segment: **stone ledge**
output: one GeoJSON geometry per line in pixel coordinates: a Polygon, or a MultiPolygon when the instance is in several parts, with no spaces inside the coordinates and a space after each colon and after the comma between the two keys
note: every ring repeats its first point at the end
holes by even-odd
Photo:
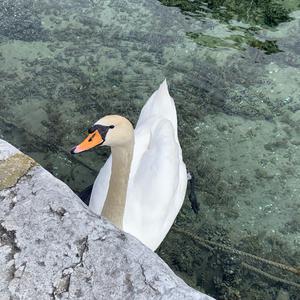
{"type": "Polygon", "coordinates": [[[0,299],[88,299],[138,299],[192,299],[207,300],[211,298],[190,288],[170,270],[168,266],[154,253],[130,235],[122,232],[105,220],[88,211],[86,207],[70,188],[5,141],[0,140],[0,184],[0,221],[0,299]],[[18,165],[14,168],[11,164],[17,160],[18,165]],[[7,177],[12,178],[7,182],[7,177]],[[3,172],[4,165],[5,177],[3,172]]]}

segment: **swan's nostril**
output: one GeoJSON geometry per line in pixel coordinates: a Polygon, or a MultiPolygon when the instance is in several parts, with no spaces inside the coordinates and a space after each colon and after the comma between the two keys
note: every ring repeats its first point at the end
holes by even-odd
{"type": "Polygon", "coordinates": [[[94,133],[89,139],[88,141],[91,142],[95,136],[97,134],[94,133]]]}

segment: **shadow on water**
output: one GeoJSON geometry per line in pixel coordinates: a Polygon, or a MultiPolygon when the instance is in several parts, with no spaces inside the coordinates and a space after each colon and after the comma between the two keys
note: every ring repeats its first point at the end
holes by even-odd
{"type": "Polygon", "coordinates": [[[192,286],[220,299],[297,299],[299,293],[300,229],[299,177],[300,171],[300,102],[300,72],[300,14],[298,1],[189,1],[93,0],[59,1],[3,0],[0,5],[0,136],[22,149],[76,191],[80,191],[92,183],[98,170],[108,156],[108,150],[102,149],[80,155],[76,160],[68,154],[69,149],[82,139],[82,131],[102,116],[111,113],[123,114],[135,123],[141,107],[166,76],[177,105],[180,138],[185,162],[195,176],[195,190],[200,206],[198,214],[194,213],[187,198],[171,231],[157,252],[172,269],[192,286]]]}

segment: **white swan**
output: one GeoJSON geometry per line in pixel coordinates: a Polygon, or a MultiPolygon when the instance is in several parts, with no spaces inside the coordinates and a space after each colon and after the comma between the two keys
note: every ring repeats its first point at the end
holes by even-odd
{"type": "Polygon", "coordinates": [[[90,128],[88,137],[80,144],[72,149],[72,153],[78,153],[89,149],[97,145],[106,145],[111,147],[111,155],[102,168],[94,183],[89,206],[91,210],[106,217],[113,223],[120,228],[136,237],[154,251],[161,243],[171,227],[183,203],[187,184],[187,174],[185,165],[182,159],[182,153],[177,134],[177,116],[174,102],[169,94],[166,79],[160,87],[150,98],[144,106],[139,117],[135,130],[129,121],[121,116],[113,115],[103,117],[90,128]]]}

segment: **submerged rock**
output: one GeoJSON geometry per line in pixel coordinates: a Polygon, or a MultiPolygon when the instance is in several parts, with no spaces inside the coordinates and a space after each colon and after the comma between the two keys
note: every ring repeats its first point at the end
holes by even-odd
{"type": "Polygon", "coordinates": [[[88,210],[76,195],[64,184],[15,148],[4,141],[0,140],[0,261],[0,299],[135,299],[196,299],[207,300],[211,298],[190,288],[170,270],[168,266],[154,253],[130,235],[119,230],[105,220],[100,218],[88,210]],[[18,164],[18,169],[11,166],[14,161],[18,164]],[[9,166],[5,171],[5,179],[3,174],[4,166],[9,166]]]}

